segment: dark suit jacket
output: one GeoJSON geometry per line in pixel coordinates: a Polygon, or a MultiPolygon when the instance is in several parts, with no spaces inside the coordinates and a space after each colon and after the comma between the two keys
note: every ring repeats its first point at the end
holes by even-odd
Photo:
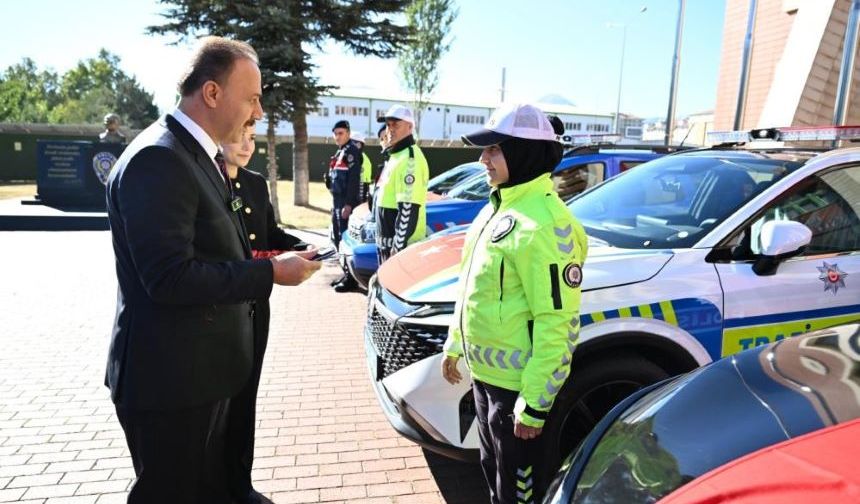
{"type": "Polygon", "coordinates": [[[128,146],[115,165],[107,185],[107,201],[119,287],[116,315],[105,378],[114,402],[133,409],[170,409],[190,407],[235,395],[248,380],[252,361],[254,324],[251,300],[269,298],[274,274],[269,260],[250,260],[250,250],[240,217],[229,208],[230,196],[214,164],[197,141],[169,114],[146,129],[128,146]]]}
{"type": "Polygon", "coordinates": [[[237,173],[237,177],[232,181],[235,193],[242,197],[243,205],[241,212],[252,249],[264,251],[269,250],[290,250],[297,244],[301,242],[297,237],[289,234],[277,225],[269,196],[267,181],[262,175],[240,167],[237,173]]]}

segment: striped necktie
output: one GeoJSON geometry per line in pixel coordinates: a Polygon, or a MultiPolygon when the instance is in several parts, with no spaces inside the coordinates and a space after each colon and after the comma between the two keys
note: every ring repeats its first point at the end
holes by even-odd
{"type": "Polygon", "coordinates": [[[214,159],[222,176],[223,176],[226,188],[228,194],[231,198],[234,196],[228,173],[226,167],[226,163],[223,154],[219,151],[214,157],[214,159]]]}

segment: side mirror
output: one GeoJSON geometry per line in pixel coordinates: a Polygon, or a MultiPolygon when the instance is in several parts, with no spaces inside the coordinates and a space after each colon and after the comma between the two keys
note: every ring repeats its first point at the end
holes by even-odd
{"type": "Polygon", "coordinates": [[[761,257],[757,259],[752,268],[755,273],[762,276],[774,274],[780,262],[789,257],[799,254],[810,243],[812,236],[811,230],[803,224],[792,221],[768,221],[762,227],[760,234],[762,249],[761,257]]]}

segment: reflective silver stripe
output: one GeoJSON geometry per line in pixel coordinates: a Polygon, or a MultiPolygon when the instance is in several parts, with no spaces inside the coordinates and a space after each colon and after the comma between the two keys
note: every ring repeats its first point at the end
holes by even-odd
{"type": "Polygon", "coordinates": [[[565,368],[561,368],[554,371],[552,375],[555,380],[558,381],[564,380],[567,376],[567,372],[565,368]]]}
{"type": "Polygon", "coordinates": [[[395,236],[393,240],[392,248],[399,251],[405,248],[408,237],[406,235],[407,232],[411,214],[413,207],[413,203],[402,203],[402,209],[400,209],[399,215],[395,227],[395,236]]]}
{"type": "Polygon", "coordinates": [[[523,369],[525,364],[520,362],[520,357],[523,351],[519,350],[516,350],[512,352],[510,359],[511,364],[514,369],[523,369]]]}
{"type": "Polygon", "coordinates": [[[551,380],[548,380],[545,387],[547,392],[552,396],[558,395],[557,394],[561,387],[560,386],[556,386],[551,380]]]}
{"type": "Polygon", "coordinates": [[[538,400],[538,403],[541,408],[548,409],[550,408],[552,403],[548,400],[547,400],[542,393],[538,400]]]}
{"type": "Polygon", "coordinates": [[[477,345],[475,345],[474,344],[472,353],[473,357],[473,360],[482,364],[483,364],[483,362],[480,355],[481,353],[481,346],[477,345]]]}
{"type": "Polygon", "coordinates": [[[491,347],[477,345],[466,343],[464,351],[472,360],[480,363],[489,367],[504,369],[511,369],[523,370],[533,354],[531,350],[524,354],[522,350],[512,350],[508,358],[508,350],[502,350],[491,347]]]}
{"type": "Polygon", "coordinates": [[[499,350],[497,355],[496,357],[496,361],[500,368],[503,369],[507,369],[507,366],[504,359],[506,352],[503,350],[499,350]]]}
{"type": "Polygon", "coordinates": [[[572,231],[572,227],[569,223],[565,228],[561,228],[555,227],[554,230],[556,236],[563,239],[570,235],[572,231]]]}
{"type": "Polygon", "coordinates": [[[571,240],[566,244],[562,243],[557,243],[558,250],[566,254],[568,254],[573,251],[574,246],[574,242],[575,241],[571,240]]]}

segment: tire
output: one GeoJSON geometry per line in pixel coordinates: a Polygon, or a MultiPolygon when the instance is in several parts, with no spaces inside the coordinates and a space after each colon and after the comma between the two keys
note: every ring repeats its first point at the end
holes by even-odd
{"type": "Polygon", "coordinates": [[[547,484],[553,479],[561,463],[579,444],[603,416],[620,401],[639,389],[669,377],[668,373],[651,361],[635,355],[627,354],[620,354],[599,359],[577,367],[575,361],[568,381],[560,392],[545,425],[542,436],[546,436],[544,441],[545,461],[546,466],[541,468],[542,478],[547,484]]]}

